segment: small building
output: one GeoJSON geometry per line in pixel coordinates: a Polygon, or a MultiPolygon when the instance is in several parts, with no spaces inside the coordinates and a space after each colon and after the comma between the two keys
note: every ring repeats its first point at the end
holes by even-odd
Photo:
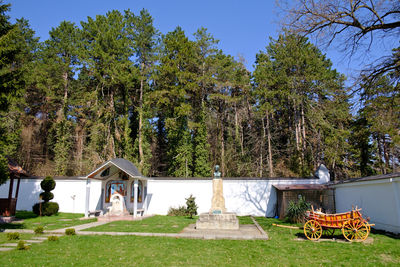
{"type": "Polygon", "coordinates": [[[281,219],[285,217],[288,206],[290,201],[297,202],[300,198],[304,198],[306,202],[310,203],[316,209],[322,209],[323,212],[330,213],[335,213],[335,206],[334,193],[333,189],[328,186],[330,181],[330,176],[329,171],[322,163],[315,172],[314,177],[319,179],[321,181],[318,183],[300,183],[292,184],[279,183],[273,186],[277,193],[276,215],[281,219]]]}
{"type": "Polygon", "coordinates": [[[126,209],[136,217],[139,210],[140,212],[146,212],[147,182],[148,178],[144,177],[133,164],[132,162],[121,158],[117,158],[108,161],[86,176],[87,183],[86,187],[85,216],[89,216],[90,206],[90,191],[91,180],[96,180],[101,182],[101,188],[100,205],[99,207],[100,211],[106,211],[111,205],[110,198],[116,191],[124,197],[126,209]]]}
{"type": "Polygon", "coordinates": [[[300,198],[304,198],[306,202],[310,203],[315,209],[320,209],[326,213],[335,213],[334,190],[325,184],[306,184],[288,185],[283,184],[279,185],[274,185],[277,191],[277,215],[281,220],[285,217],[287,209],[289,205],[290,201],[297,202],[300,198]]]}

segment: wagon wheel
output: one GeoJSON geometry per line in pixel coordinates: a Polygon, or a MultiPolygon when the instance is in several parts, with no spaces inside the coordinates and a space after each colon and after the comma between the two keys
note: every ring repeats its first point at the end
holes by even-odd
{"type": "Polygon", "coordinates": [[[304,226],[304,231],[305,235],[309,240],[313,240],[313,241],[317,240],[321,237],[322,233],[322,228],[319,222],[314,220],[310,220],[306,222],[304,226]]]}
{"type": "Polygon", "coordinates": [[[323,234],[324,236],[333,237],[335,232],[335,228],[324,228],[323,230],[323,234]]]}
{"type": "Polygon", "coordinates": [[[369,227],[364,223],[358,220],[349,220],[344,223],[342,228],[342,232],[345,238],[350,241],[363,241],[368,237],[369,233],[369,227]]]}

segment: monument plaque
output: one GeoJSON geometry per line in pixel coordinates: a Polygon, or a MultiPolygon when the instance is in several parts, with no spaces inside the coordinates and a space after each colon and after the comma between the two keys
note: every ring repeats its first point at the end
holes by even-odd
{"type": "Polygon", "coordinates": [[[223,180],[219,171],[219,165],[215,165],[215,169],[213,183],[213,196],[211,202],[211,208],[209,213],[200,214],[199,219],[196,223],[196,229],[215,229],[238,230],[239,228],[239,223],[235,213],[230,212],[226,212],[225,204],[225,200],[223,194],[223,180]]]}

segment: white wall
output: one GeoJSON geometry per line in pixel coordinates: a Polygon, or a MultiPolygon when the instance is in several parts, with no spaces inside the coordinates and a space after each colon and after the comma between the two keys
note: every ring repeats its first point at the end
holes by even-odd
{"type": "MultiPolygon", "coordinates": [[[[54,196],[53,202],[57,202],[59,205],[59,211],[61,212],[84,213],[85,209],[86,187],[86,180],[66,179],[60,180],[56,178],[56,187],[52,192],[54,196]],[[75,200],[71,197],[75,195],[75,200]]],[[[32,210],[32,206],[39,201],[39,194],[43,192],[40,186],[41,179],[21,179],[17,205],[17,210],[32,210]]],[[[96,181],[92,181],[91,185],[90,204],[90,209],[95,211],[97,202],[100,198],[101,190],[101,182],[96,181]]],[[[9,180],[5,185],[0,186],[0,198],[8,198],[9,180]]],[[[15,181],[13,197],[15,195],[16,185],[15,181]]]]}
{"type": "MultiPolygon", "coordinates": [[[[271,185],[286,184],[315,184],[325,182],[317,179],[281,180],[234,180],[224,179],[223,186],[225,205],[228,211],[235,212],[239,215],[249,215],[273,217],[275,213],[277,198],[275,189],[271,185]]],[[[211,207],[212,191],[212,180],[155,180],[148,180],[148,214],[167,214],[170,207],[176,207],[187,204],[185,198],[192,194],[196,199],[199,213],[208,212],[211,207]]]]}
{"type": "Polygon", "coordinates": [[[363,217],[370,217],[370,223],[374,223],[377,225],[374,228],[388,231],[396,233],[400,233],[400,177],[394,178],[346,183],[335,185],[335,192],[336,208],[337,212],[345,212],[351,210],[352,206],[362,208],[363,217]]]}
{"type": "MultiPolygon", "coordinates": [[[[227,211],[235,212],[239,215],[252,215],[272,217],[275,216],[276,202],[276,189],[271,185],[286,184],[313,184],[326,182],[326,176],[320,179],[276,180],[263,180],[257,179],[251,180],[247,179],[235,180],[224,179],[224,194],[227,211]]],[[[212,192],[212,180],[177,179],[163,180],[152,179],[147,181],[147,199],[143,202],[147,204],[147,214],[167,214],[170,207],[176,207],[186,204],[186,200],[192,193],[196,200],[199,213],[208,212],[211,206],[212,192]]],[[[85,213],[86,185],[86,180],[69,179],[56,179],[56,188],[52,191],[55,197],[53,201],[57,202],[60,207],[60,212],[85,213]]],[[[17,210],[31,210],[33,204],[38,202],[40,192],[42,191],[40,187],[41,179],[22,179],[21,182],[17,206],[17,210]]],[[[90,179],[90,195],[89,210],[93,211],[101,208],[103,200],[101,196],[102,188],[106,184],[98,180],[90,179]]],[[[8,195],[8,182],[0,187],[0,198],[6,198],[8,195]]],[[[106,210],[105,205],[103,202],[103,210],[106,210]]]]}

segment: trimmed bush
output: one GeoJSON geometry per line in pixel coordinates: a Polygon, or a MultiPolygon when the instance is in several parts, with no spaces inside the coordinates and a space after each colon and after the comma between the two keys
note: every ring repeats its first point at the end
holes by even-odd
{"type": "Polygon", "coordinates": [[[65,230],[65,234],[68,235],[76,235],[75,229],[73,228],[69,228],[65,230]]]}
{"type": "Polygon", "coordinates": [[[44,199],[44,202],[48,202],[48,201],[53,199],[54,198],[54,194],[50,192],[44,192],[40,193],[40,196],[43,201],[44,199]]]}
{"type": "Polygon", "coordinates": [[[48,241],[58,241],[59,239],[59,237],[57,236],[48,236],[48,241]]]}
{"type": "MultiPolygon", "coordinates": [[[[42,202],[41,205],[42,210],[41,215],[44,216],[49,216],[54,215],[58,213],[59,207],[58,203],[54,202],[42,202]]],[[[40,210],[40,203],[36,203],[32,208],[32,209],[35,214],[39,215],[40,213],[39,208],[40,210]]]]}
{"type": "MultiPolygon", "coordinates": [[[[45,192],[49,192],[53,190],[55,188],[56,184],[54,180],[51,176],[48,176],[42,180],[41,183],[41,187],[45,192]]],[[[46,199],[42,199],[45,201],[46,201],[46,199]]]]}
{"type": "Polygon", "coordinates": [[[306,202],[304,197],[301,197],[297,202],[291,201],[290,200],[286,214],[286,216],[287,220],[292,223],[300,223],[305,221],[306,211],[310,209],[311,207],[310,203],[306,202]]]}
{"type": "Polygon", "coordinates": [[[17,249],[20,250],[26,250],[30,248],[31,247],[27,246],[25,241],[21,240],[20,240],[17,245],[17,249]]]}
{"type": "Polygon", "coordinates": [[[16,240],[20,239],[20,234],[17,232],[13,232],[11,233],[7,233],[7,239],[10,240],[16,240]]]}
{"type": "Polygon", "coordinates": [[[34,229],[35,234],[43,234],[44,230],[44,227],[43,226],[39,226],[34,229]]]}
{"type": "Polygon", "coordinates": [[[43,216],[50,216],[58,213],[59,207],[58,203],[54,202],[49,202],[50,200],[54,198],[54,194],[49,191],[53,190],[55,188],[56,184],[53,178],[49,176],[46,177],[46,178],[42,180],[41,185],[41,186],[44,191],[45,192],[40,193],[40,197],[44,202],[33,205],[32,209],[35,214],[43,216]]]}

